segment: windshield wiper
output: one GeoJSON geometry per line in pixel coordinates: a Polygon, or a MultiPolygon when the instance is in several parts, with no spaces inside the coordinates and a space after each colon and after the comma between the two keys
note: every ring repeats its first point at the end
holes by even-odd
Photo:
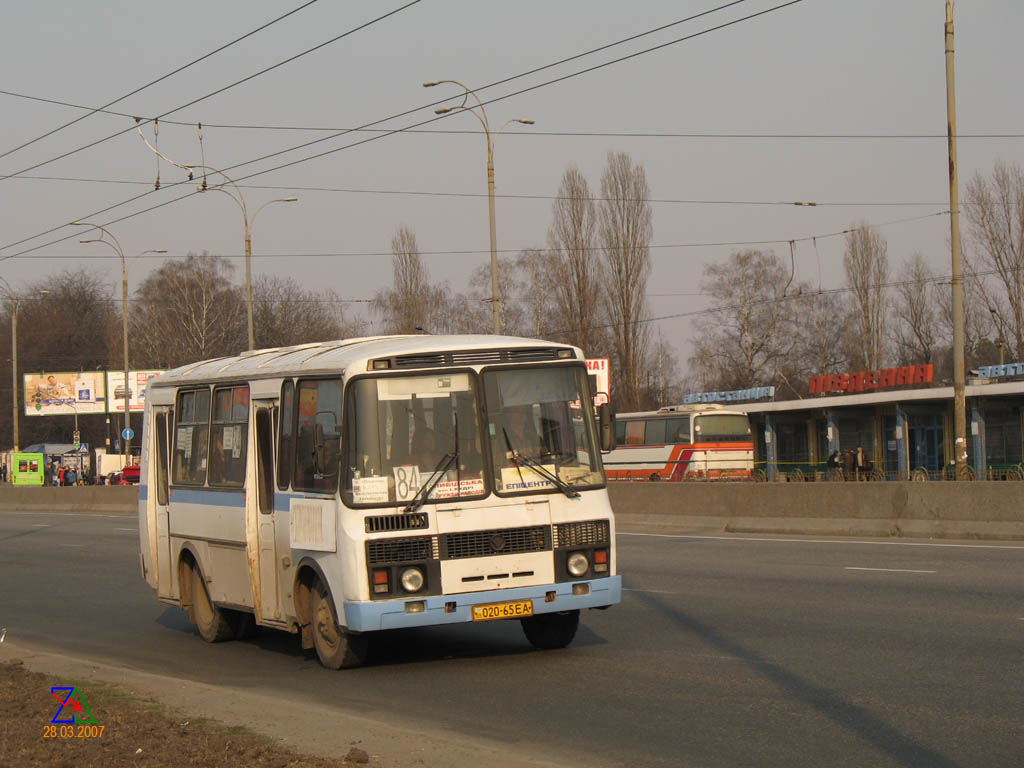
{"type": "Polygon", "coordinates": [[[458,415],[454,413],[454,432],[455,442],[452,451],[445,454],[434,468],[429,483],[423,484],[402,512],[408,514],[416,512],[426,501],[435,488],[454,462],[456,466],[457,478],[457,495],[461,495],[461,482],[460,467],[458,463],[459,454],[458,435],[458,415]]]}
{"type": "Polygon", "coordinates": [[[569,498],[579,498],[580,494],[555,474],[550,471],[535,459],[527,456],[514,449],[512,445],[506,429],[503,426],[503,432],[506,444],[519,474],[520,481],[524,483],[520,467],[521,462],[536,473],[549,480],[555,487],[569,498]]]}

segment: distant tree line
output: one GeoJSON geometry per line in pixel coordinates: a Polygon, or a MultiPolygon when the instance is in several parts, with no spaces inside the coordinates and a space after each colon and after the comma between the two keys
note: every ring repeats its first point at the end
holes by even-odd
{"type": "MultiPolygon", "coordinates": [[[[936,380],[952,381],[952,297],[948,271],[937,275],[920,252],[908,254],[892,277],[887,241],[865,222],[853,223],[845,237],[842,291],[821,291],[805,282],[794,282],[791,262],[770,250],[746,250],[733,253],[724,264],[707,264],[701,288],[710,294],[715,306],[696,321],[688,382],[694,388],[713,390],[775,385],[785,397],[805,396],[811,375],[930,363],[936,365],[936,380]]],[[[966,187],[963,204],[964,235],[965,355],[967,367],[1024,359],[1024,172],[1019,166],[997,163],[990,178],[977,173],[966,187]]]]}

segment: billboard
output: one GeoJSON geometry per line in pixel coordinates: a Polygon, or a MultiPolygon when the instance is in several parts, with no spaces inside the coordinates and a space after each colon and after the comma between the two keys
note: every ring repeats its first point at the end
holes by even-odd
{"type": "Polygon", "coordinates": [[[594,405],[598,406],[609,401],[610,391],[610,362],[608,358],[592,358],[584,360],[589,375],[592,379],[592,383],[595,394],[594,401],[594,405]]]}
{"type": "Polygon", "coordinates": [[[29,416],[50,415],[77,415],[105,413],[106,409],[105,374],[101,371],[89,372],[65,372],[24,374],[25,415],[29,416]]]}
{"type": "MultiPolygon", "coordinates": [[[[135,371],[129,370],[129,406],[131,412],[140,412],[144,410],[146,386],[149,380],[164,371],[158,370],[135,371]]],[[[124,413],[124,371],[106,371],[106,390],[109,394],[107,405],[107,411],[113,413],[124,413]]]]}

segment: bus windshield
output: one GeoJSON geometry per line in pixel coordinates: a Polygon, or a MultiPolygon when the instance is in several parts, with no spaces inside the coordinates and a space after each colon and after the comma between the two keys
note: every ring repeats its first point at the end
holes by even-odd
{"type": "Polygon", "coordinates": [[[697,433],[694,438],[694,442],[749,442],[751,439],[748,419],[746,415],[738,414],[712,414],[697,416],[695,429],[697,433]]]}
{"type": "Polygon", "coordinates": [[[490,440],[496,491],[500,494],[554,490],[561,485],[565,488],[582,488],[603,485],[604,475],[595,445],[594,423],[587,410],[591,401],[585,369],[581,366],[552,368],[502,369],[485,371],[482,378],[488,412],[488,435],[490,440]]]}
{"type": "Polygon", "coordinates": [[[347,404],[343,497],[349,505],[413,504],[423,488],[428,500],[481,497],[485,494],[476,377],[470,372],[451,372],[417,376],[393,376],[357,379],[350,386],[347,404]]]}

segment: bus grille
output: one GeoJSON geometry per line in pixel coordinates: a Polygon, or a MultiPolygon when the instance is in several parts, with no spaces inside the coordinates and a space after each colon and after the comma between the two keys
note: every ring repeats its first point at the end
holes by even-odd
{"type": "Polygon", "coordinates": [[[424,529],[428,527],[428,513],[420,512],[421,513],[368,516],[364,519],[366,533],[390,532],[394,531],[424,529]]]}
{"type": "Polygon", "coordinates": [[[534,526],[530,527],[445,534],[441,536],[441,545],[442,559],[446,560],[485,557],[496,555],[543,551],[551,549],[550,538],[550,526],[534,526]]]}
{"type": "Polygon", "coordinates": [[[422,537],[385,539],[374,540],[367,542],[367,560],[370,565],[387,563],[425,561],[435,558],[434,537],[426,536],[422,537]]]}
{"type": "Polygon", "coordinates": [[[608,543],[610,538],[609,533],[609,522],[605,520],[596,520],[558,524],[554,526],[554,548],[577,547],[608,543]]]}

